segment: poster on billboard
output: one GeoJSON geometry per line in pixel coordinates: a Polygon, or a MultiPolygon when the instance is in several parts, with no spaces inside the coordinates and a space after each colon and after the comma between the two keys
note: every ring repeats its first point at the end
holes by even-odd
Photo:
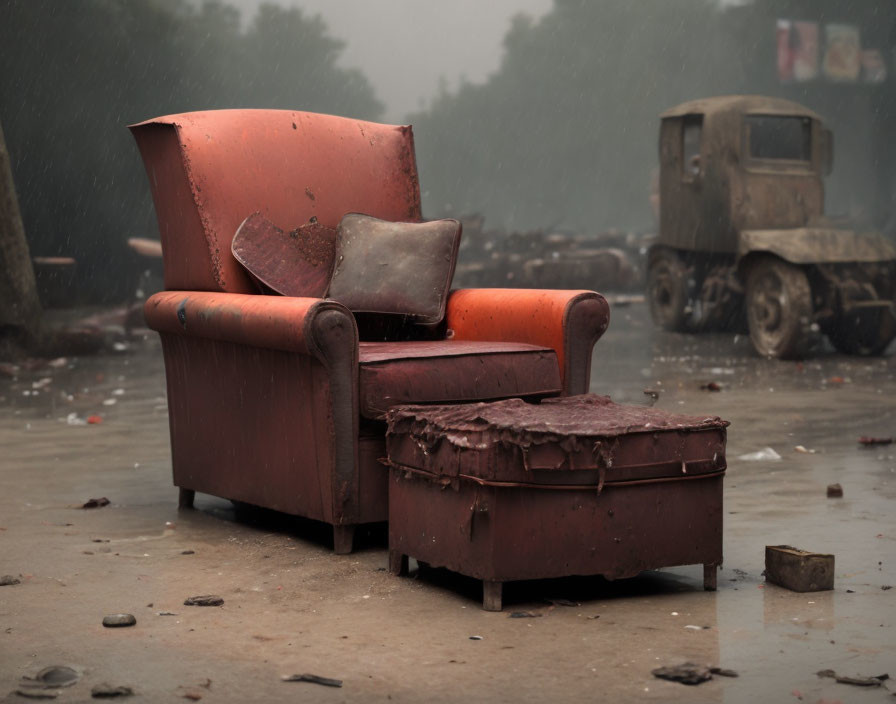
{"type": "Polygon", "coordinates": [[[826,41],[823,68],[825,77],[830,80],[838,82],[855,82],[859,77],[862,65],[860,40],[858,28],[852,25],[842,24],[828,24],[825,28],[825,37],[826,41]]]}
{"type": "Polygon", "coordinates": [[[780,18],[777,22],[777,37],[778,77],[782,83],[811,81],[818,77],[819,67],[819,28],[818,23],[809,21],[794,21],[780,18]]]}
{"type": "Polygon", "coordinates": [[[793,79],[793,54],[791,46],[791,41],[792,21],[780,18],[777,22],[776,32],[777,54],[777,68],[779,81],[783,83],[790,83],[793,79]]]}
{"type": "Polygon", "coordinates": [[[865,83],[874,84],[885,83],[887,76],[887,71],[885,62],[881,51],[877,49],[867,49],[862,51],[861,55],[862,71],[862,78],[865,83]]]}

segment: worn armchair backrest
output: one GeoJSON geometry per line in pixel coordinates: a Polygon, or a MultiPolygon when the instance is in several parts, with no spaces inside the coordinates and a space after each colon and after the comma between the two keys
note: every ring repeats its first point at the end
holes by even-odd
{"type": "Polygon", "coordinates": [[[166,289],[251,293],[256,290],[231,253],[231,242],[240,223],[256,210],[280,227],[291,229],[316,216],[322,224],[335,227],[346,212],[359,212],[390,220],[420,220],[420,198],[411,127],[385,125],[320,114],[277,110],[218,110],[163,116],[131,127],[146,166],[158,219],[163,251],[166,289]]]}

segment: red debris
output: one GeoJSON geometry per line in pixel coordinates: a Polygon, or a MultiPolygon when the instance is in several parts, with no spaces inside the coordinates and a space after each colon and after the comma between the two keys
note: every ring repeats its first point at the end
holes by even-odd
{"type": "Polygon", "coordinates": [[[87,417],[87,424],[100,424],[103,422],[103,418],[98,415],[91,415],[87,417]]]}
{"type": "Polygon", "coordinates": [[[881,438],[865,436],[861,436],[858,440],[860,444],[868,446],[875,445],[888,445],[894,442],[892,437],[881,438]]]}

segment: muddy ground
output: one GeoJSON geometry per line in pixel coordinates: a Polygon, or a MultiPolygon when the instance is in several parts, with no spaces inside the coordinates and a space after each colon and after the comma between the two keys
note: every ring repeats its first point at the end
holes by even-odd
{"type": "Polygon", "coordinates": [[[57,701],[85,701],[97,682],[131,686],[143,701],[175,701],[186,695],[207,701],[442,702],[519,701],[892,702],[884,688],[858,688],[815,676],[822,668],[848,675],[896,674],[896,588],[896,486],[896,447],[860,447],[857,437],[896,435],[896,356],[864,361],[827,352],[802,364],[756,359],[747,340],[729,335],[690,337],[654,332],[642,304],[614,307],[612,328],[595,349],[592,389],[624,402],[646,404],[645,388],[660,390],[658,408],[721,415],[731,421],[725,499],[725,561],[716,593],[703,592],[701,566],[670,569],[616,582],[587,578],[513,584],[506,588],[504,613],[483,612],[478,584],[436,569],[398,579],[386,572],[385,532],[368,530],[352,556],[332,555],[329,532],[318,525],[258,511],[238,515],[224,500],[198,494],[195,510],[178,511],[171,481],[164,374],[159,346],[153,337],[113,354],[71,360],[64,367],[37,369],[0,382],[0,574],[20,576],[21,584],[0,587],[0,698],[46,665],[67,664],[83,673],[80,682],[62,691],[57,701]],[[783,543],[836,554],[836,584],[832,592],[798,594],[764,583],[764,545],[783,543]],[[654,678],[650,669],[687,660],[730,668],[740,674],[691,687],[654,678]],[[279,679],[296,672],[343,679],[340,689],[279,679]],[[138,619],[133,628],[104,629],[103,615],[130,612],[138,619]],[[186,596],[220,594],[223,608],[184,607],[186,596]],[[736,458],[769,446],[782,455],[779,461],[744,461],[736,458]],[[90,511],[78,507],[89,498],[109,497],[110,505],[90,511]],[[826,498],[827,484],[841,483],[843,499],[826,498]],[[71,425],[74,421],[99,414],[102,424],[71,425]],[[541,617],[509,619],[510,611],[533,611],[541,617]],[[710,380],[722,385],[720,393],[700,390],[710,380]]]}

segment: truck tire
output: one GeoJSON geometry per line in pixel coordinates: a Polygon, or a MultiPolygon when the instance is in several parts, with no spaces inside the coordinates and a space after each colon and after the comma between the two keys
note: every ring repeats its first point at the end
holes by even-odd
{"type": "Polygon", "coordinates": [[[888,309],[869,309],[860,314],[851,314],[845,315],[836,320],[832,329],[828,333],[828,337],[834,347],[840,352],[846,354],[864,356],[873,356],[882,354],[896,335],[896,321],[892,312],[888,309]]]}
{"type": "Polygon", "coordinates": [[[688,292],[687,275],[684,263],[673,250],[660,250],[651,256],[648,271],[648,285],[647,290],[651,315],[655,324],[666,330],[679,332],[687,330],[687,316],[688,292]]]}
{"type": "Polygon", "coordinates": [[[760,355],[771,358],[788,359],[798,359],[804,357],[809,346],[812,312],[811,290],[807,276],[802,269],[777,258],[766,257],[756,261],[749,269],[746,284],[746,309],[750,336],[754,347],[760,355]]]}

